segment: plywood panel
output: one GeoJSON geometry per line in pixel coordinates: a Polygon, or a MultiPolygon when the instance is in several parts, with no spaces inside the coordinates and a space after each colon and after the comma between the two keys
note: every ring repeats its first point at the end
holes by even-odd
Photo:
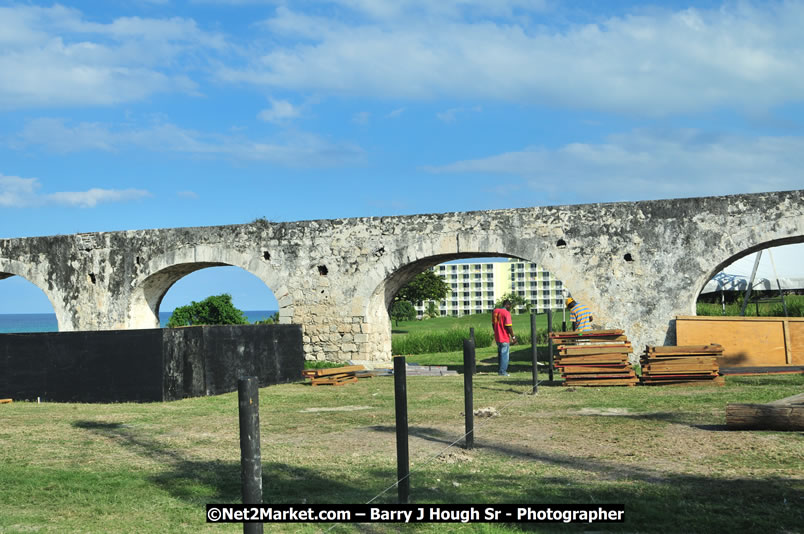
{"type": "Polygon", "coordinates": [[[794,365],[804,365],[804,321],[789,321],[788,327],[790,334],[791,364],[794,365]]]}
{"type": "Polygon", "coordinates": [[[723,357],[718,360],[720,365],[726,367],[767,366],[782,366],[787,365],[782,321],[773,319],[744,321],[742,318],[734,320],[725,320],[721,318],[679,318],[676,323],[677,345],[691,345],[717,343],[724,347],[723,357]]]}

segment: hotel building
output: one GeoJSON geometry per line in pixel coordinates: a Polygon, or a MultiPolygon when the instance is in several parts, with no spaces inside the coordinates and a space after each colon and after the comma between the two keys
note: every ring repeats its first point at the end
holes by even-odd
{"type": "MultiPolygon", "coordinates": [[[[513,292],[524,298],[538,314],[550,309],[561,309],[564,305],[562,282],[551,277],[551,273],[539,268],[536,264],[519,260],[510,260],[506,262],[449,263],[435,265],[431,270],[441,277],[448,285],[451,291],[444,300],[436,303],[441,316],[454,316],[490,312],[494,309],[495,302],[505,295],[513,292]]],[[[414,303],[419,317],[426,313],[429,301],[414,303]]],[[[518,307],[515,312],[520,313],[526,311],[526,307],[518,307]]]]}

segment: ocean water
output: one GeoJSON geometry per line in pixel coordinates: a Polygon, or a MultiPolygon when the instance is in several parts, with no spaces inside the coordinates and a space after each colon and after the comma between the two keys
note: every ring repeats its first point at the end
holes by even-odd
{"type": "MultiPolygon", "coordinates": [[[[50,332],[58,331],[57,323],[55,314],[51,313],[45,314],[0,314],[0,333],[50,332]]],[[[251,323],[271,317],[277,310],[255,310],[243,311],[251,323]]],[[[173,312],[159,312],[161,327],[167,326],[166,325],[173,312]]]]}

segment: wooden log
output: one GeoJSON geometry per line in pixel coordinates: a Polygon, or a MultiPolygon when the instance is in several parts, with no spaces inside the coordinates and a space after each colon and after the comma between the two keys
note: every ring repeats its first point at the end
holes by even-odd
{"type": "Polygon", "coordinates": [[[726,423],[729,428],[753,430],[770,430],[799,431],[804,430],[804,406],[788,404],[741,404],[731,403],[726,406],[726,423]]]}

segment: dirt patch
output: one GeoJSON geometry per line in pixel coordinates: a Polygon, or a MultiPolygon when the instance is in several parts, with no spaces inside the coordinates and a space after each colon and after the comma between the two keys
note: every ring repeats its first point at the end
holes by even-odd
{"type": "Polygon", "coordinates": [[[299,410],[299,413],[305,413],[328,412],[346,412],[363,410],[372,409],[372,406],[340,406],[336,407],[312,407],[299,410]]]}

